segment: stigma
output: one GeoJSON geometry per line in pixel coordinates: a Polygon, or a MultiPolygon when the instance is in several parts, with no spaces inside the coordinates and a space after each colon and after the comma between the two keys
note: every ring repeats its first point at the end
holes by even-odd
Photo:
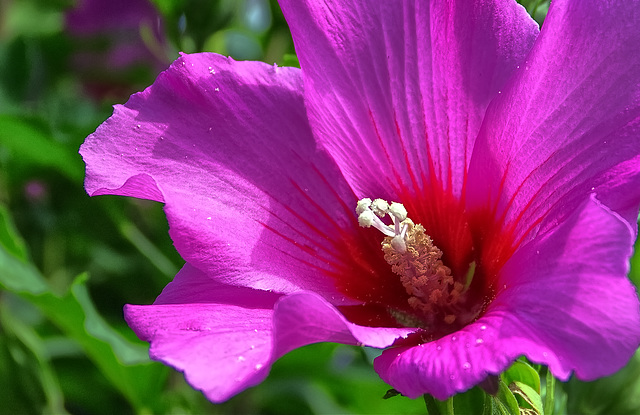
{"type": "MultiPolygon", "coordinates": [[[[357,202],[356,211],[360,227],[374,227],[384,235],[381,245],[385,261],[390,265],[393,272],[400,277],[401,282],[408,295],[408,303],[427,324],[436,319],[451,325],[456,319],[455,307],[461,299],[464,288],[463,284],[454,280],[450,270],[442,261],[442,252],[433,242],[422,225],[414,223],[408,216],[407,211],[403,205],[395,202],[389,203],[385,200],[364,198],[357,202]],[[383,221],[387,215],[390,219],[390,225],[383,221]]],[[[414,318],[406,316],[407,321],[415,324],[414,318]]],[[[398,311],[393,313],[398,316],[398,311]]]]}

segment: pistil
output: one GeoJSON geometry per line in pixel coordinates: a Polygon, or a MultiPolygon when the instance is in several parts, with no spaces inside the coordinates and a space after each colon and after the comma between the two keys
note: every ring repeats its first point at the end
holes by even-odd
{"type": "Polygon", "coordinates": [[[359,201],[356,209],[360,226],[367,227],[373,226],[385,235],[382,245],[385,260],[390,264],[393,272],[398,275],[409,297],[408,304],[423,318],[427,320],[440,319],[449,325],[455,322],[456,314],[452,312],[461,299],[464,288],[463,284],[454,280],[450,270],[442,261],[442,251],[435,246],[422,225],[416,224],[407,216],[407,212],[403,205],[395,202],[390,204],[381,199],[373,200],[366,198],[359,201]],[[393,223],[389,226],[381,220],[388,215],[393,223]]]}

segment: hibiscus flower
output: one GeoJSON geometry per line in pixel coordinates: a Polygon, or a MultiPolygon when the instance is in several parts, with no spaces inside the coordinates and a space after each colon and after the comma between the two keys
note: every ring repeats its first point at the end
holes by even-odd
{"type": "Polygon", "coordinates": [[[510,0],[354,1],[280,0],[291,29],[301,68],[282,68],[258,62],[239,62],[214,54],[183,55],[145,91],[134,95],[88,138],[80,150],[87,165],[86,189],[90,195],[117,194],[164,202],[172,239],[186,264],[152,305],[126,305],[125,319],[140,338],[150,342],[150,356],[184,372],[188,382],[216,403],[264,380],[274,360],[296,347],[326,341],[386,348],[373,364],[381,378],[412,399],[426,393],[443,400],[505,370],[519,355],[548,366],[555,376],[565,381],[573,372],[584,381],[607,375],[621,368],[640,344],[640,309],[637,295],[626,275],[636,233],[640,188],[640,5],[638,1],[554,0],[541,32],[522,7],[510,0]]]}

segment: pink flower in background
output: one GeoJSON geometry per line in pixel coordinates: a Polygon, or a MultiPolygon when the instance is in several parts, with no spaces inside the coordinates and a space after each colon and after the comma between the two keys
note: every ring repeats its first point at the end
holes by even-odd
{"type": "Polygon", "coordinates": [[[162,29],[161,17],[149,0],[79,0],[75,6],[66,13],[66,29],[71,34],[79,52],[73,56],[72,66],[92,93],[100,97],[121,88],[131,91],[129,86],[148,71],[154,76],[167,67],[170,61],[162,29]]]}
{"type": "Polygon", "coordinates": [[[428,392],[441,400],[503,371],[520,355],[549,366],[554,375],[565,380],[573,373],[587,380],[610,374],[621,368],[640,344],[640,312],[637,294],[626,276],[635,235],[640,195],[640,52],[640,3],[554,0],[541,33],[522,7],[511,1],[354,2],[282,0],[281,5],[291,29],[302,69],[280,68],[257,62],[238,62],[213,54],[183,55],[146,90],[134,96],[90,136],[80,149],[87,166],[86,188],[90,195],[117,194],[164,202],[171,236],[186,265],[152,305],[125,307],[126,320],[140,338],[151,343],[150,356],[183,371],[189,382],[216,403],[264,380],[273,361],[292,349],[315,342],[328,341],[385,348],[374,368],[392,387],[412,398],[428,392]],[[402,203],[388,207],[380,201],[357,203],[362,197],[402,203]],[[374,222],[388,237],[372,228],[360,228],[374,222]],[[405,221],[404,208],[415,226],[405,221]]]}

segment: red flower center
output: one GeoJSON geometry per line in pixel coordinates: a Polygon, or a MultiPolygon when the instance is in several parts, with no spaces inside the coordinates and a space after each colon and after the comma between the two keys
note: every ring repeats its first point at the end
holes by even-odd
{"type": "Polygon", "coordinates": [[[431,340],[456,331],[481,316],[498,291],[497,280],[499,271],[514,251],[512,233],[496,221],[494,212],[488,207],[470,212],[465,209],[464,202],[438,184],[432,184],[424,192],[403,195],[402,202],[416,225],[412,230],[414,256],[399,255],[391,248],[392,236],[383,237],[372,229],[351,229],[342,236],[345,240],[343,258],[346,268],[332,274],[338,289],[348,297],[361,301],[363,305],[339,307],[342,313],[351,321],[360,325],[394,327],[406,326],[422,328],[424,341],[431,340]],[[413,258],[420,261],[412,265],[413,258]]]}

